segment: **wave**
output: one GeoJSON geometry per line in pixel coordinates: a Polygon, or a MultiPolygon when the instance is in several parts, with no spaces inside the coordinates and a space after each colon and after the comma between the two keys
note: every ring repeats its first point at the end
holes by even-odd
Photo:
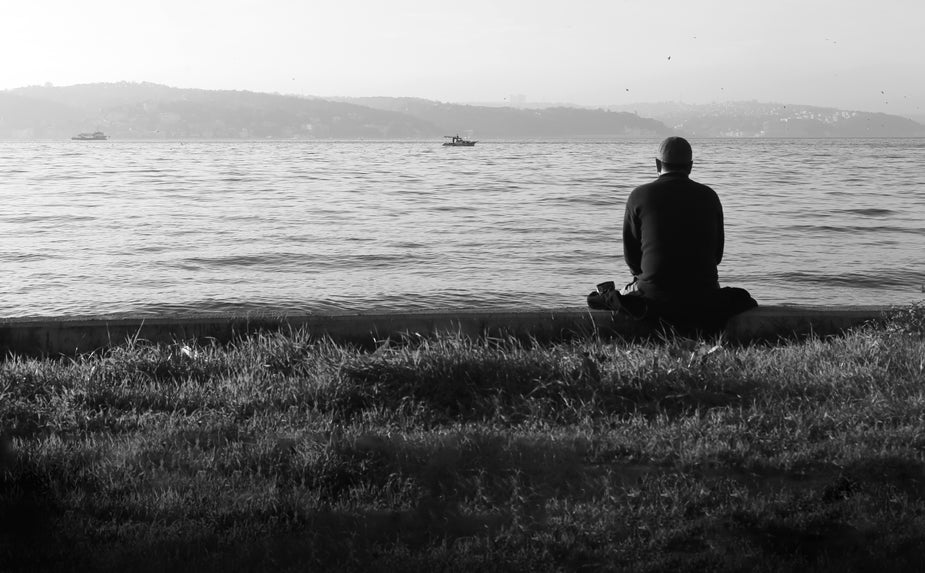
{"type": "Polygon", "coordinates": [[[887,217],[896,214],[896,211],[890,209],[876,208],[857,208],[853,209],[847,209],[837,210],[834,212],[839,213],[853,214],[867,217],[887,217]]]}
{"type": "Polygon", "coordinates": [[[861,234],[865,233],[884,234],[890,233],[903,234],[910,234],[918,236],[925,234],[925,228],[919,227],[904,227],[883,225],[873,226],[851,225],[791,225],[781,228],[785,231],[812,236],[820,233],[832,233],[839,234],[843,233],[852,234],[861,234]]]}
{"type": "Polygon", "coordinates": [[[857,272],[830,273],[802,271],[795,271],[785,272],[775,276],[775,278],[787,283],[822,285],[829,287],[843,287],[873,289],[881,289],[903,287],[913,290],[918,290],[925,282],[925,271],[910,269],[908,270],[879,270],[868,274],[857,272]]]}
{"type": "MultiPolygon", "coordinates": [[[[77,151],[65,143],[27,147],[0,142],[0,171],[9,174],[0,194],[6,207],[0,221],[5,240],[0,255],[6,275],[0,291],[3,314],[65,313],[211,311],[263,309],[400,309],[436,307],[579,305],[602,276],[624,277],[620,233],[623,205],[630,188],[652,179],[652,141],[548,142],[496,142],[467,154],[448,154],[432,143],[297,142],[119,143],[77,151]]],[[[917,162],[921,141],[835,141],[813,159],[818,144],[810,141],[703,141],[695,178],[720,192],[727,215],[728,255],[721,268],[766,301],[799,299],[832,304],[872,299],[907,300],[925,281],[918,253],[925,250],[925,175],[893,168],[897,161],[917,162]],[[878,160],[888,143],[890,155],[903,156],[887,165],[878,160]]]]}

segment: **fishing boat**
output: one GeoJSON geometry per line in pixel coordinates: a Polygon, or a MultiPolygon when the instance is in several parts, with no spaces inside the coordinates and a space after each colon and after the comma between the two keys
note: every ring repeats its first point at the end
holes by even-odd
{"type": "Polygon", "coordinates": [[[450,141],[444,142],[442,146],[475,146],[476,141],[472,140],[468,140],[461,137],[458,134],[453,136],[444,136],[445,138],[450,139],[450,141]]]}
{"type": "Polygon", "coordinates": [[[70,139],[75,140],[84,141],[103,140],[107,140],[109,136],[100,131],[97,131],[92,133],[80,133],[70,139]]]}

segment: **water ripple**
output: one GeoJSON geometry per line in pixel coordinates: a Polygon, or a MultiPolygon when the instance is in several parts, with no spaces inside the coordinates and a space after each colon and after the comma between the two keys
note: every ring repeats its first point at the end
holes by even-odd
{"type": "MultiPolygon", "coordinates": [[[[295,141],[107,142],[107,146],[76,146],[69,142],[0,142],[2,221],[0,309],[7,316],[137,313],[375,310],[426,308],[582,306],[586,293],[602,280],[627,280],[620,239],[623,205],[632,188],[653,178],[653,141],[575,141],[480,141],[476,148],[445,150],[436,142],[341,142],[295,141]]],[[[763,303],[848,304],[899,304],[922,298],[925,239],[925,175],[895,168],[897,164],[917,164],[923,140],[718,140],[696,141],[695,178],[713,187],[722,199],[727,222],[727,251],[720,269],[721,282],[747,288],[763,303]]]]}

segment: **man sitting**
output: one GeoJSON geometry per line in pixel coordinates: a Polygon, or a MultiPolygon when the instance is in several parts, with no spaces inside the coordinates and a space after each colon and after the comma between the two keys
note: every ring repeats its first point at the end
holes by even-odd
{"type": "Polygon", "coordinates": [[[682,137],[669,137],[660,143],[656,159],[657,179],[634,189],[627,199],[622,230],[624,258],[633,276],[633,281],[618,292],[608,293],[608,283],[602,283],[600,296],[592,302],[593,293],[589,297],[589,306],[628,310],[631,314],[662,318],[677,325],[709,329],[722,327],[729,316],[758,305],[744,289],[720,288],[717,267],[722,259],[725,240],[722,205],[714,189],[690,179],[693,163],[691,145],[682,137]]]}

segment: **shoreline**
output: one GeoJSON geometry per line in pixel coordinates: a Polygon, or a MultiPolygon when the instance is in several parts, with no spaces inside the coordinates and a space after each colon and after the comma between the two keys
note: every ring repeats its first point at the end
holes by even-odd
{"type": "MultiPolygon", "coordinates": [[[[314,337],[365,347],[374,347],[388,339],[411,335],[427,336],[442,333],[459,334],[473,338],[510,336],[521,339],[551,342],[589,335],[634,339],[658,336],[665,329],[653,321],[639,321],[625,315],[582,307],[548,309],[476,309],[362,313],[340,312],[278,315],[260,314],[187,314],[172,316],[119,315],[95,317],[0,318],[0,353],[38,356],[75,355],[96,351],[133,340],[166,343],[195,340],[224,343],[255,332],[305,329],[314,337]]],[[[721,335],[727,340],[744,343],[817,336],[830,336],[879,318],[895,306],[759,306],[730,319],[721,335]]]]}

